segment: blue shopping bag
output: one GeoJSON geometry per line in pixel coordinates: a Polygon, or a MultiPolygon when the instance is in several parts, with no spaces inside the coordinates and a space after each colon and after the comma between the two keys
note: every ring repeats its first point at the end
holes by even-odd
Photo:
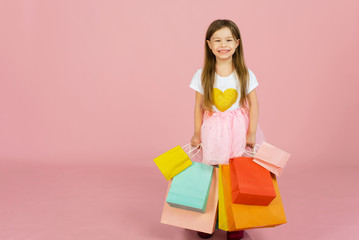
{"type": "Polygon", "coordinates": [[[193,211],[205,213],[208,197],[213,171],[213,166],[207,165],[202,163],[194,162],[193,164],[181,172],[173,178],[172,182],[166,201],[170,206],[193,211]]]}

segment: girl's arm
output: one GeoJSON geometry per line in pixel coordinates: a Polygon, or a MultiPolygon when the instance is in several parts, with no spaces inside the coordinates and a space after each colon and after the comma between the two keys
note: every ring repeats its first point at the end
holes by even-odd
{"type": "Polygon", "coordinates": [[[204,97],[203,95],[196,91],[196,96],[194,114],[194,134],[191,140],[191,144],[193,147],[198,146],[201,142],[201,127],[203,119],[203,115],[204,111],[203,109],[204,97]]]}
{"type": "Polygon", "coordinates": [[[246,145],[252,148],[254,147],[255,143],[255,139],[257,128],[258,118],[259,110],[259,106],[257,96],[255,89],[248,94],[248,95],[249,115],[249,123],[246,140],[246,145]]]}

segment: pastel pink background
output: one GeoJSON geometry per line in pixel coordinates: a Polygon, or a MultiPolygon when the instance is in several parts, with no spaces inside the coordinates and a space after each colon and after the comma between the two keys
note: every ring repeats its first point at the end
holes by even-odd
{"type": "MultiPolygon", "coordinates": [[[[290,152],[292,156],[286,171],[279,181],[289,224],[273,229],[247,231],[246,239],[339,239],[355,239],[359,231],[358,191],[355,185],[359,179],[359,164],[357,142],[359,115],[359,72],[357,68],[359,61],[359,2],[354,0],[332,1],[228,1],[221,3],[217,1],[96,1],[92,0],[34,1],[0,1],[0,239],[140,239],[144,236],[148,239],[195,239],[196,235],[181,229],[159,224],[159,220],[166,187],[166,183],[153,162],[153,158],[177,145],[189,143],[193,130],[194,91],[188,86],[195,72],[203,63],[205,33],[209,23],[218,18],[231,19],[240,27],[247,66],[254,72],[259,83],[260,124],[269,142],[290,152]]],[[[223,232],[216,237],[224,240],[223,232]]]]}

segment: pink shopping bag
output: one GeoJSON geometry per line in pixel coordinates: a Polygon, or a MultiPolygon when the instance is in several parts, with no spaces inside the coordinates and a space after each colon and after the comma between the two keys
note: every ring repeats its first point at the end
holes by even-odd
{"type": "MultiPolygon", "coordinates": [[[[217,216],[218,198],[218,180],[219,170],[218,168],[214,168],[212,176],[211,184],[209,192],[207,205],[205,213],[191,211],[170,206],[165,200],[164,204],[161,219],[161,223],[179,227],[202,232],[209,233],[213,233],[215,228],[217,216]]],[[[166,199],[172,182],[170,179],[168,186],[166,197],[166,199]]]]}
{"type": "MultiPolygon", "coordinates": [[[[253,161],[265,168],[276,175],[276,176],[280,176],[283,170],[286,166],[288,160],[290,156],[290,154],[266,142],[263,142],[260,146],[258,150],[253,152],[245,151],[246,154],[253,157],[253,161]]],[[[255,145],[258,146],[260,145],[255,145]]]]}

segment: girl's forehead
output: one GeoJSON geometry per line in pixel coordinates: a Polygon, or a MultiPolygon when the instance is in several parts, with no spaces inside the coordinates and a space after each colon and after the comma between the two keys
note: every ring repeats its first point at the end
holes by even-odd
{"type": "Polygon", "coordinates": [[[221,29],[220,29],[213,33],[212,37],[210,38],[233,38],[232,32],[231,32],[229,28],[223,28],[221,29]]]}

